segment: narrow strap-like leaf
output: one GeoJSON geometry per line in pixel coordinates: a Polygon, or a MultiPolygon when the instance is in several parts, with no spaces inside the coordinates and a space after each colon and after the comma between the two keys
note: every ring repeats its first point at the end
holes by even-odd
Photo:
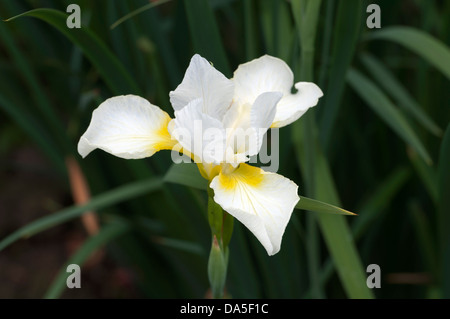
{"type": "Polygon", "coordinates": [[[141,90],[117,58],[111,52],[101,39],[100,39],[85,26],[81,28],[69,29],[66,24],[67,14],[53,9],[34,9],[8,19],[7,21],[12,21],[17,18],[26,16],[38,18],[50,24],[64,34],[68,39],[81,48],[86,56],[97,69],[106,83],[115,94],[140,94],[141,90]]]}
{"type": "Polygon", "coordinates": [[[162,184],[160,179],[150,179],[143,181],[135,182],[115,189],[93,197],[89,202],[81,206],[72,206],[50,215],[41,218],[19,229],[0,241],[0,251],[21,238],[28,238],[38,233],[77,217],[91,210],[96,210],[117,204],[117,203],[160,189],[162,184]]]}

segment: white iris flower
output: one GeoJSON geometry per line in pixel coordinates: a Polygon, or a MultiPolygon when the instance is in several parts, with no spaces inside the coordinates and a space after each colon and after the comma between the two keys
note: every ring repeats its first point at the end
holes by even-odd
{"type": "Polygon", "coordinates": [[[113,97],[102,103],[93,113],[90,125],[79,141],[78,152],[84,157],[97,148],[126,159],[138,159],[148,157],[161,150],[180,149],[196,162],[203,177],[210,181],[209,185],[214,191],[214,201],[248,228],[262,244],[270,256],[279,252],[283,234],[295,206],[300,199],[297,193],[298,187],[294,182],[280,175],[246,164],[250,156],[257,154],[261,147],[264,133],[270,128],[279,128],[294,122],[311,107],[315,106],[323,93],[315,83],[300,82],[295,84],[297,92],[292,95],[293,73],[285,62],[277,58],[266,55],[238,67],[232,79],[228,79],[201,56],[194,54],[182,82],[169,96],[176,117],[172,120],[168,114],[139,96],[130,95],[113,97]],[[198,127],[204,133],[210,134],[197,134],[198,127]]]}

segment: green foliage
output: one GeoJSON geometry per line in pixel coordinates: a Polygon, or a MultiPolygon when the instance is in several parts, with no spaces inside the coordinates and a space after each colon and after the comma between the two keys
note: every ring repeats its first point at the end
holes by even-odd
{"type": "MultiPolygon", "coordinates": [[[[450,147],[449,108],[450,51],[448,46],[450,6],[438,1],[427,1],[426,10],[416,8],[416,2],[379,0],[382,11],[382,28],[371,30],[366,27],[365,2],[303,0],[227,1],[189,0],[158,1],[103,0],[79,2],[82,9],[82,29],[66,28],[66,2],[46,1],[47,8],[37,7],[38,1],[1,1],[0,32],[0,129],[3,137],[22,132],[27,141],[2,143],[2,158],[13,148],[28,143],[39,149],[49,160],[62,189],[69,189],[64,159],[69,155],[77,158],[93,195],[88,203],[49,211],[49,215],[36,220],[11,233],[0,225],[0,251],[6,254],[16,242],[64,223],[69,223],[89,210],[96,210],[100,221],[100,233],[89,238],[67,262],[83,264],[94,251],[102,249],[119,264],[134,269],[139,294],[146,297],[204,297],[211,281],[216,282],[214,295],[223,291],[223,275],[207,269],[212,234],[208,222],[207,181],[201,177],[195,164],[172,164],[169,152],[159,152],[147,160],[121,160],[97,151],[82,161],[76,151],[78,139],[87,127],[93,110],[106,98],[120,94],[139,94],[173,115],[167,95],[182,81],[184,70],[193,54],[198,53],[210,60],[218,70],[230,77],[237,65],[265,54],[272,54],[285,60],[294,71],[295,80],[319,83],[325,96],[294,125],[280,130],[280,173],[297,182],[301,199],[284,235],[281,251],[271,258],[247,229],[235,221],[228,251],[219,251],[214,261],[228,267],[226,291],[232,298],[293,298],[450,297],[449,176],[450,147]],[[365,268],[372,263],[380,265],[383,277],[396,272],[426,272],[431,279],[427,284],[410,289],[411,285],[396,285],[386,280],[378,291],[367,289],[365,268]],[[358,216],[347,216],[351,210],[358,216]]],[[[65,263],[55,280],[41,289],[50,299],[64,295],[65,263]]],[[[2,180],[0,187],[8,187],[8,180],[2,180]]]]}

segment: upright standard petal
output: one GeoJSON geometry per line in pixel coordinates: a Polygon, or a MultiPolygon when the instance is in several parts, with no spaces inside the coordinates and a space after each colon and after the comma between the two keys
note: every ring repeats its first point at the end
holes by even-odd
{"type": "Polygon", "coordinates": [[[317,105],[319,98],[323,96],[323,92],[321,90],[316,84],[309,82],[299,82],[294,85],[298,92],[291,94],[285,95],[280,101],[277,106],[277,111],[271,127],[283,127],[292,123],[298,119],[310,108],[317,105]]]}
{"type": "Polygon", "coordinates": [[[252,104],[261,93],[268,92],[281,92],[284,96],[290,93],[290,90],[293,85],[294,76],[288,65],[283,60],[267,55],[261,57],[240,65],[238,67],[234,73],[233,80],[235,84],[234,98],[252,104]]]}
{"type": "Polygon", "coordinates": [[[203,100],[200,98],[192,101],[182,109],[175,112],[175,119],[170,123],[169,127],[171,135],[178,140],[184,152],[193,158],[196,163],[218,163],[224,161],[225,151],[225,142],[226,134],[221,121],[211,116],[202,112],[203,100]]]}
{"type": "Polygon", "coordinates": [[[251,126],[255,132],[256,141],[250,146],[248,155],[252,156],[257,154],[261,147],[263,140],[264,135],[271,126],[276,115],[277,111],[277,105],[282,97],[282,92],[265,92],[258,96],[253,104],[251,111],[251,126]]]}
{"type": "Polygon", "coordinates": [[[148,157],[152,155],[156,152],[163,149],[171,149],[176,143],[169,133],[167,127],[171,119],[169,115],[158,107],[152,104],[145,99],[134,95],[127,95],[110,98],[103,102],[93,113],[89,127],[79,140],[78,147],[78,151],[83,158],[87,156],[90,152],[97,148],[101,149],[116,156],[127,159],[138,159],[148,157]]]}
{"type": "Polygon", "coordinates": [[[235,90],[234,98],[239,101],[253,103],[259,95],[265,92],[281,92],[283,95],[277,106],[277,111],[271,127],[282,127],[295,121],[309,109],[317,104],[318,100],[323,94],[319,87],[313,83],[305,82],[298,82],[295,86],[298,91],[292,95],[291,90],[294,83],[294,77],[292,72],[288,65],[282,60],[268,55],[264,55],[247,63],[240,65],[234,74],[235,90]]]}
{"type": "Polygon", "coordinates": [[[273,121],[276,111],[276,105],[283,95],[279,92],[265,92],[257,97],[253,105],[234,103],[225,115],[223,120],[224,126],[227,130],[227,145],[233,150],[234,154],[242,155],[239,157],[252,156],[258,153],[261,147],[264,135],[270,127],[273,121]]]}
{"type": "Polygon", "coordinates": [[[217,119],[221,120],[223,116],[230,106],[233,98],[234,85],[232,81],[228,79],[220,72],[213,67],[207,60],[197,54],[192,57],[189,65],[182,82],[175,90],[170,92],[170,101],[175,111],[179,111],[190,102],[198,98],[202,98],[202,112],[217,119]]]}
{"type": "Polygon", "coordinates": [[[297,193],[298,187],[294,182],[280,175],[263,171],[262,169],[245,164],[240,164],[239,168],[228,174],[222,170],[212,181],[210,186],[214,191],[214,199],[222,208],[241,222],[254,234],[264,247],[269,255],[275,255],[280,249],[281,243],[284,232],[293,210],[300,198],[297,193]]]}

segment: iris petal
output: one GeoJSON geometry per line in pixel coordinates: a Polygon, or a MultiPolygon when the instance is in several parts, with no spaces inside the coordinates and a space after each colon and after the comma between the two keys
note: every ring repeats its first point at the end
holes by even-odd
{"type": "Polygon", "coordinates": [[[264,247],[269,255],[275,255],[280,249],[281,243],[284,232],[295,206],[300,199],[297,194],[298,186],[290,180],[278,174],[263,171],[262,169],[245,164],[241,164],[238,168],[231,173],[227,174],[222,171],[212,180],[210,186],[214,191],[214,200],[226,211],[237,219],[249,229],[261,243],[264,247]]]}

